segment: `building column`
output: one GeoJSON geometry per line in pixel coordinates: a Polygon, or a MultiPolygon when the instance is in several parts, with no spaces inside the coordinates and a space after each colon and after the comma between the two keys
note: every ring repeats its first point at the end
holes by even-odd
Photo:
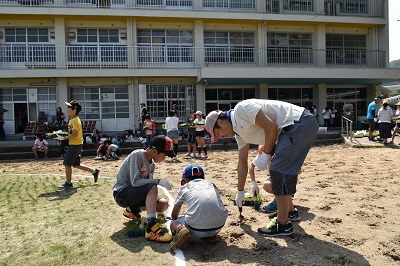
{"type": "Polygon", "coordinates": [[[268,84],[259,84],[259,98],[262,99],[268,99],[268,84]]]}
{"type": "Polygon", "coordinates": [[[326,30],[325,25],[318,25],[315,27],[315,31],[312,38],[313,46],[312,44],[313,54],[313,62],[314,66],[323,67],[327,66],[326,65],[326,30]]]}
{"type": "Polygon", "coordinates": [[[56,60],[56,68],[66,68],[66,44],[67,46],[66,39],[67,33],[65,29],[65,22],[64,18],[55,18],[54,20],[55,36],[55,40],[56,60]]]}
{"type": "Polygon", "coordinates": [[[138,121],[139,117],[140,107],[138,87],[138,78],[136,77],[128,77],[128,87],[129,107],[129,117],[131,117],[130,123],[129,126],[135,130],[135,129],[139,127],[139,123],[138,121]]]}
{"type": "Polygon", "coordinates": [[[204,65],[205,50],[204,45],[204,26],[203,21],[196,20],[195,22],[194,20],[194,49],[195,49],[194,53],[195,57],[194,60],[195,67],[203,67],[204,65]]]}
{"type": "Polygon", "coordinates": [[[205,113],[206,113],[205,95],[205,89],[206,85],[202,84],[196,84],[196,90],[195,88],[196,98],[196,109],[201,111],[205,113]]]}
{"type": "Polygon", "coordinates": [[[56,92],[57,98],[58,106],[61,106],[63,110],[64,109],[66,109],[62,107],[65,107],[64,103],[70,101],[69,96],[68,98],[69,94],[68,82],[67,78],[57,78],[56,81],[56,86],[57,94],[56,92]]]}
{"type": "Polygon", "coordinates": [[[255,57],[256,63],[259,67],[265,67],[266,65],[266,61],[267,35],[267,31],[266,22],[262,21],[264,22],[259,22],[257,25],[256,48],[257,59],[255,57]]]}
{"type": "Polygon", "coordinates": [[[128,49],[127,53],[128,59],[128,67],[133,68],[137,67],[138,63],[138,58],[137,37],[137,26],[136,19],[132,18],[128,18],[130,19],[127,19],[127,43],[128,49]]]}
{"type": "Polygon", "coordinates": [[[323,126],[324,119],[323,121],[322,111],[327,105],[327,85],[325,84],[317,84],[314,88],[313,93],[314,103],[315,104],[318,112],[318,121],[320,125],[322,124],[323,126]]]}

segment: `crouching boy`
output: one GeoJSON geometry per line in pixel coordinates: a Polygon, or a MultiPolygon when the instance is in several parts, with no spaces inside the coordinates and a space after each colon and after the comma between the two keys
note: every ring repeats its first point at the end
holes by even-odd
{"type": "Polygon", "coordinates": [[[164,231],[156,219],[156,212],[165,212],[168,208],[168,200],[158,196],[158,190],[157,185],[160,185],[169,190],[174,186],[166,179],[154,179],[153,176],[156,164],[164,160],[166,156],[172,157],[176,156],[173,150],[172,140],[164,136],[158,136],[153,138],[149,146],[146,150],[140,149],[134,151],[128,155],[122,163],[116,177],[116,182],[113,188],[113,196],[117,204],[124,208],[123,215],[131,219],[135,219],[140,216],[140,209],[146,207],[148,226],[144,236],[148,240],[160,242],[170,242],[172,239],[172,235],[164,231]]]}
{"type": "Polygon", "coordinates": [[[223,204],[220,197],[219,191],[215,184],[210,181],[204,179],[204,172],[201,166],[196,164],[190,164],[184,169],[181,182],[181,186],[178,192],[173,210],[171,215],[174,220],[169,227],[174,236],[171,245],[171,249],[181,248],[184,242],[191,236],[204,239],[210,243],[216,242],[216,236],[225,224],[228,215],[228,211],[223,204]],[[181,207],[184,203],[187,203],[187,209],[183,217],[178,218],[181,207]]]}

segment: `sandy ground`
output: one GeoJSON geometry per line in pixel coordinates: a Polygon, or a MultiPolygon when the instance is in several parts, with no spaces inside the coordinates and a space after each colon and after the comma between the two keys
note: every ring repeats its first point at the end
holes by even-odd
{"type": "MultiPolygon", "coordinates": [[[[400,265],[400,221],[398,217],[400,206],[399,196],[400,192],[399,168],[397,156],[398,149],[384,148],[371,148],[367,149],[355,148],[344,145],[335,145],[322,147],[313,147],[304,163],[297,188],[294,203],[299,211],[301,221],[294,224],[294,234],[289,237],[264,237],[257,234],[257,228],[266,225],[269,220],[266,214],[249,206],[243,208],[244,222],[239,224],[238,211],[231,199],[236,191],[236,173],[237,151],[211,151],[209,160],[198,160],[181,156],[181,163],[161,162],[156,169],[156,176],[170,179],[176,185],[170,193],[175,196],[178,188],[182,170],[187,164],[196,162],[204,167],[207,179],[212,180],[220,190],[223,202],[229,210],[230,215],[225,226],[219,235],[217,244],[211,245],[197,239],[189,239],[183,250],[188,265],[348,265],[400,265]]],[[[32,170],[36,162],[28,161],[24,164],[9,162],[2,162],[2,168],[15,173],[32,170]]],[[[101,164],[101,175],[114,177],[122,160],[101,164]]],[[[61,161],[52,160],[44,163],[44,167],[35,171],[48,171],[46,164],[59,167],[54,171],[63,174],[61,161]]],[[[256,176],[261,191],[263,182],[267,178],[265,172],[257,171],[256,176]]],[[[263,206],[274,198],[262,190],[263,206]]],[[[95,165],[92,158],[87,158],[84,162],[89,165],[95,165]]],[[[173,253],[165,253],[159,256],[168,256],[170,263],[173,253]]],[[[147,242],[143,240],[143,245],[162,245],[147,242]]],[[[256,151],[251,151],[249,158],[255,157],[256,151]]],[[[246,190],[250,190],[249,178],[246,190]]],[[[136,262],[141,261],[139,252],[136,262]]]]}

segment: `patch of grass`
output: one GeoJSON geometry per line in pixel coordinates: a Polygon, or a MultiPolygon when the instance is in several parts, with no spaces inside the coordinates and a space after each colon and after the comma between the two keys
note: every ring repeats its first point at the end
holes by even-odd
{"type": "Polygon", "coordinates": [[[120,238],[126,238],[126,231],[123,221],[127,221],[122,216],[122,210],[115,203],[112,196],[113,179],[101,179],[98,184],[94,184],[91,178],[75,178],[74,183],[74,189],[58,191],[56,187],[63,182],[63,177],[49,175],[0,175],[3,184],[0,193],[0,228],[1,232],[0,251],[0,265],[93,265],[101,257],[106,257],[114,253],[123,252],[128,250],[119,250],[121,243],[110,237],[117,231],[122,232],[120,238]]]}

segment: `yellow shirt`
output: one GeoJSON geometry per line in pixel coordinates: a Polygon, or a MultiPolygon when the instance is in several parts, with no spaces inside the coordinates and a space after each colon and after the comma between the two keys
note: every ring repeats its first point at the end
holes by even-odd
{"type": "Polygon", "coordinates": [[[69,141],[69,145],[81,145],[83,144],[82,127],[80,119],[77,115],[76,117],[75,117],[71,119],[70,120],[68,124],[68,131],[70,135],[73,133],[73,130],[77,130],[78,131],[78,135],[74,138],[70,138],[69,141]]]}

